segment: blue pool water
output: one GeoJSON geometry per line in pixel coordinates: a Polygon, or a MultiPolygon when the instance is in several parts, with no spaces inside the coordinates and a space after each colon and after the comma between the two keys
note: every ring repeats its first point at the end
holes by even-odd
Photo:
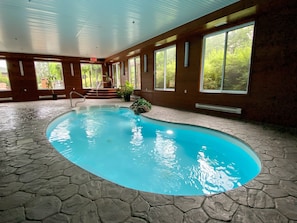
{"type": "Polygon", "coordinates": [[[46,134],[50,142],[62,155],[75,164],[92,173],[103,178],[126,187],[143,191],[162,194],[179,195],[198,195],[219,193],[239,187],[254,178],[260,172],[261,166],[260,161],[254,152],[243,142],[220,132],[200,127],[163,122],[135,115],[130,109],[113,106],[107,107],[91,107],[67,113],[54,120],[48,127],[46,134]]]}

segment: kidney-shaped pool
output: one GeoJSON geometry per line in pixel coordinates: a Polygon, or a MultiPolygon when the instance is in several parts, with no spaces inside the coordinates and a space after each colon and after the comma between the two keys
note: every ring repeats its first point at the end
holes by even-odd
{"type": "Polygon", "coordinates": [[[114,106],[102,106],[100,107],[90,107],[72,111],[57,118],[49,124],[46,134],[50,142],[56,150],[69,160],[89,172],[110,181],[126,187],[148,192],[173,195],[202,195],[215,194],[236,188],[246,183],[259,174],[261,166],[260,160],[250,147],[240,140],[221,132],[197,126],[164,122],[136,115],[130,109],[114,106]]]}

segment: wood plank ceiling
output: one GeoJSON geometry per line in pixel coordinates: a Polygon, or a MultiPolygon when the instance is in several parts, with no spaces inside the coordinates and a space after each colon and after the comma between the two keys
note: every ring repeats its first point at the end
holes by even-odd
{"type": "Polygon", "coordinates": [[[179,26],[229,5],[239,1],[240,0],[0,0],[0,52],[11,52],[56,55],[84,57],[90,57],[105,58],[179,26]]]}

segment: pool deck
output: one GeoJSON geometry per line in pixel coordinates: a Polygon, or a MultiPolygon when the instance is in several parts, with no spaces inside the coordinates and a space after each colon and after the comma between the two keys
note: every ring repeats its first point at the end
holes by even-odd
{"type": "MultiPolygon", "coordinates": [[[[112,183],[91,174],[74,165],[63,157],[50,145],[45,135],[45,131],[49,122],[58,115],[71,110],[69,100],[64,100],[15,103],[0,103],[0,222],[45,223],[59,223],[76,222],[91,223],[128,222],[133,223],[160,222],[164,223],[183,222],[188,223],[205,222],[209,223],[222,222],[238,222],[242,223],[275,222],[297,222],[297,130],[289,131],[285,128],[221,118],[155,106],[146,116],[167,121],[192,124],[207,127],[231,134],[241,139],[250,145],[260,157],[262,164],[262,171],[256,178],[247,184],[231,191],[211,196],[169,196],[147,193],[125,188],[112,183]]],[[[128,106],[130,105],[117,99],[101,100],[88,100],[79,106],[110,104],[128,106]]]]}

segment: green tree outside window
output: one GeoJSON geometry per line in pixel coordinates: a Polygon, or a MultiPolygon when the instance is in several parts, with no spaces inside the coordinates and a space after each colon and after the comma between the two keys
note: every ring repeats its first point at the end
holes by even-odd
{"type": "Polygon", "coordinates": [[[96,88],[101,86],[102,88],[103,86],[103,82],[102,84],[103,79],[102,70],[102,65],[100,64],[95,64],[81,63],[81,69],[82,85],[83,89],[96,88]]]}
{"type": "Polygon", "coordinates": [[[65,89],[63,76],[62,67],[62,63],[60,62],[52,62],[38,61],[34,61],[35,71],[37,83],[37,86],[39,90],[52,89],[52,90],[65,89]]]}
{"type": "Polygon", "coordinates": [[[141,78],[140,61],[140,56],[138,56],[136,57],[131,58],[128,60],[128,64],[129,78],[130,83],[132,83],[134,87],[134,89],[141,89],[141,78]]]}
{"type": "Polygon", "coordinates": [[[209,36],[204,37],[204,51],[202,77],[202,91],[215,92],[234,92],[245,93],[247,92],[249,76],[252,47],[254,24],[249,24],[244,26],[209,36]]]}
{"type": "Polygon", "coordinates": [[[155,89],[160,90],[174,90],[175,88],[176,63],[176,47],[175,45],[156,51],[155,54],[155,89]]]}

